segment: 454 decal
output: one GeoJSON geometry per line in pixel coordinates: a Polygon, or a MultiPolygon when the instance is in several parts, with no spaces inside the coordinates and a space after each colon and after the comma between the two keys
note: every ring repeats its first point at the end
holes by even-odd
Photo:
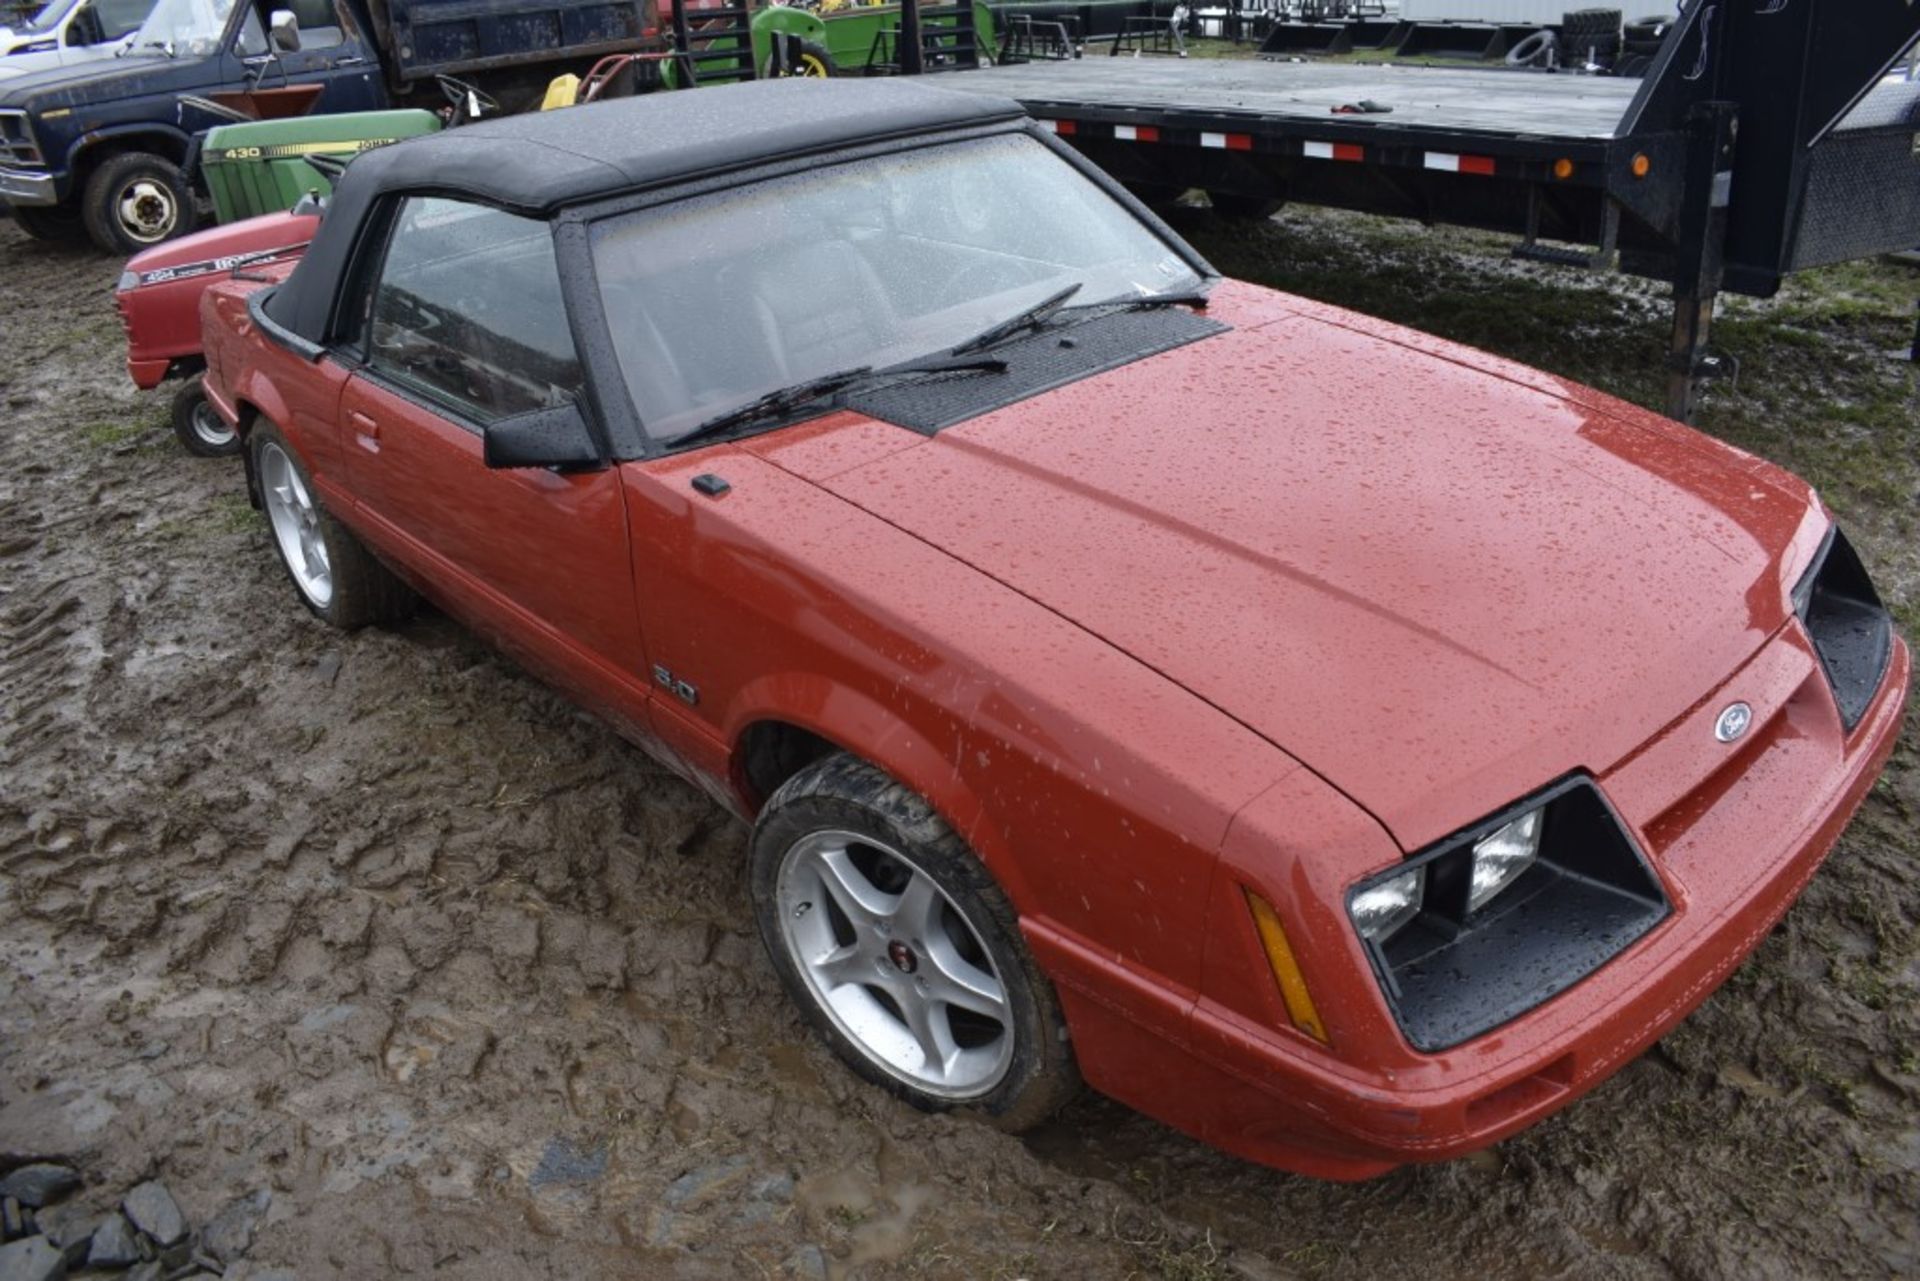
{"type": "Polygon", "coordinates": [[[137,283],[141,287],[229,270],[304,250],[308,242],[294,245],[236,254],[151,270],[140,274],[137,283]]]}

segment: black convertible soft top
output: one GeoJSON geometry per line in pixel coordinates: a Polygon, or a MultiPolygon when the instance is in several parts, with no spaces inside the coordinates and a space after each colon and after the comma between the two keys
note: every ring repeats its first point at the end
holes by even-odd
{"type": "Polygon", "coordinates": [[[912,80],[785,78],[709,89],[669,92],[497,119],[429,135],[363,154],[348,166],[312,245],[292,275],[263,302],[267,320],[298,342],[323,342],[337,284],[368,211],[388,192],[417,191],[460,196],[528,215],[544,215],[560,207],[762,163],[898,137],[1021,118],[1024,111],[1012,100],[943,89],[912,80]]]}

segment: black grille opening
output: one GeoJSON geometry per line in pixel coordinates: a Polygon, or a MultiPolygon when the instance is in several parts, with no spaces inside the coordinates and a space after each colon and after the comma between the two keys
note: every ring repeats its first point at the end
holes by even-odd
{"type": "Polygon", "coordinates": [[[1495,1029],[1575,985],[1657,926],[1672,910],[1659,881],[1599,789],[1584,775],[1567,779],[1355,888],[1354,893],[1418,866],[1426,869],[1426,889],[1419,917],[1383,943],[1367,945],[1390,1007],[1408,1042],[1421,1052],[1438,1052],[1495,1029]],[[1468,911],[1471,852],[1476,842],[1536,806],[1545,809],[1538,859],[1518,880],[1476,912],[1468,911]]]}
{"type": "Polygon", "coordinates": [[[1819,656],[1845,728],[1850,731],[1860,722],[1885,676],[1892,652],[1892,621],[1854,548],[1836,526],[1794,593],[1794,606],[1819,656]]]}

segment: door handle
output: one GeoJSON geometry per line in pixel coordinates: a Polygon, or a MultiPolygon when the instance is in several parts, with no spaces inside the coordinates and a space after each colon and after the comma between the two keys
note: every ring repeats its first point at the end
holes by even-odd
{"type": "Polygon", "coordinates": [[[348,410],[348,418],[353,427],[356,441],[362,448],[374,453],[379,452],[380,427],[376,420],[358,410],[348,410]]]}

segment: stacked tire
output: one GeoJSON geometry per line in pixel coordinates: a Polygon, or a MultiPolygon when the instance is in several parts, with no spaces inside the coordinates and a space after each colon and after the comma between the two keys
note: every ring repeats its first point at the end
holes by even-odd
{"type": "Polygon", "coordinates": [[[1616,9],[1584,9],[1565,13],[1562,19],[1560,41],[1562,64],[1573,68],[1588,65],[1610,66],[1621,55],[1623,36],[1623,12],[1616,9]]]}
{"type": "Polygon", "coordinates": [[[1673,25],[1670,21],[1657,19],[1636,22],[1625,26],[1621,55],[1614,68],[1615,75],[1630,77],[1641,77],[1645,75],[1662,48],[1667,34],[1673,25]]]}

